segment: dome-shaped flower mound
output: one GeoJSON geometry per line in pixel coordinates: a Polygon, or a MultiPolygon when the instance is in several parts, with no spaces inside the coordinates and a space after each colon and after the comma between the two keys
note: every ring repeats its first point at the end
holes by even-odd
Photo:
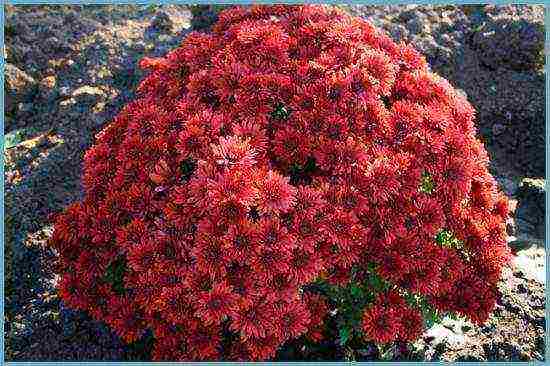
{"type": "Polygon", "coordinates": [[[422,330],[422,314],[404,298],[420,296],[440,312],[457,312],[481,323],[494,305],[501,268],[508,258],[504,227],[509,207],[487,170],[488,156],[475,135],[472,106],[443,79],[430,72],[424,58],[408,45],[397,44],[370,24],[333,8],[321,6],[256,6],[223,11],[211,34],[190,33],[180,47],[159,59],[143,59],[141,66],[151,71],[139,88],[140,98],[126,106],[101,133],[85,157],[83,181],[85,197],[57,218],[52,243],[59,253],[61,298],[71,307],[87,310],[96,318],[105,321],[130,343],[150,329],[155,337],[155,360],[218,359],[253,360],[270,358],[285,341],[305,334],[315,341],[322,337],[323,319],[332,306],[326,298],[309,291],[307,285],[319,279],[341,285],[370,271],[377,274],[387,285],[364,310],[362,325],[365,338],[380,342],[415,339],[422,330]]]}

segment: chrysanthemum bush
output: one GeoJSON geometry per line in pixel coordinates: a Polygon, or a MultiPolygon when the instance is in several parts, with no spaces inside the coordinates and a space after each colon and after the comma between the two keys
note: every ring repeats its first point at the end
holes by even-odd
{"type": "Polygon", "coordinates": [[[321,6],[251,6],[223,11],[211,34],[190,33],[179,47],[160,59],[143,58],[140,66],[150,71],[139,87],[139,98],[127,105],[97,137],[95,145],[85,154],[83,180],[85,197],[57,217],[52,243],[59,253],[60,296],[70,307],[86,310],[96,319],[105,321],[127,342],[137,341],[148,329],[154,338],[153,359],[160,360],[269,359],[287,341],[301,337],[315,343],[327,335],[326,320],[336,321],[341,344],[353,338],[383,344],[417,339],[426,324],[442,314],[457,314],[482,323],[489,315],[497,298],[496,285],[509,254],[504,236],[508,205],[488,171],[488,156],[481,142],[475,138],[474,109],[444,80],[431,72],[424,58],[409,45],[397,44],[370,24],[334,8],[321,6]]]}

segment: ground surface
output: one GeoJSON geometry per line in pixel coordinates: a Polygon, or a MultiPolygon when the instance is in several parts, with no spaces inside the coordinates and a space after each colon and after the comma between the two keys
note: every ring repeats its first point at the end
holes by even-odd
{"type": "MultiPolygon", "coordinates": [[[[55,294],[55,276],[50,266],[52,253],[43,246],[52,232],[48,217],[80,197],[80,177],[83,152],[93,143],[93,137],[133,95],[133,91],[141,75],[135,64],[143,56],[162,55],[179,43],[190,29],[193,20],[186,6],[7,6],[5,14],[6,57],[5,170],[6,285],[5,330],[7,359],[20,361],[57,360],[124,360],[141,359],[147,354],[147,345],[126,346],[102,324],[92,321],[84,314],[64,308],[55,294]]],[[[544,207],[544,75],[538,62],[537,48],[543,16],[542,6],[384,6],[350,6],[348,10],[371,21],[390,33],[394,39],[411,42],[426,55],[433,69],[464,91],[477,110],[479,131],[491,155],[493,172],[517,208],[517,217],[510,225],[510,242],[518,254],[499,286],[501,295],[497,309],[486,325],[479,327],[464,322],[447,319],[443,324],[429,329],[411,351],[394,354],[396,359],[437,360],[542,360],[544,355],[544,207]]],[[[328,356],[314,350],[281,352],[279,358],[332,359],[380,359],[380,354],[366,350],[351,353],[337,349],[328,356]]],[[[206,26],[212,14],[208,14],[193,25],[206,26]]]]}

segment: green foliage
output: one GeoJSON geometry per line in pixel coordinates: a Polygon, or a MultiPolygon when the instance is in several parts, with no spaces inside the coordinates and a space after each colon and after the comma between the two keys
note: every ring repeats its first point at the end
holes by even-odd
{"type": "Polygon", "coordinates": [[[191,159],[186,159],[181,162],[180,167],[181,172],[184,180],[187,181],[190,179],[197,166],[197,162],[195,160],[191,159]]]}
{"type": "Polygon", "coordinates": [[[437,234],[435,239],[438,244],[444,247],[450,248],[459,249],[463,247],[463,242],[456,238],[452,232],[448,230],[444,229],[437,234]]]}
{"type": "Polygon", "coordinates": [[[341,327],[339,330],[339,342],[341,346],[345,345],[348,341],[352,333],[352,329],[348,327],[341,327]]]}
{"type": "Polygon", "coordinates": [[[114,292],[120,295],[125,293],[124,282],[124,277],[127,270],[126,262],[125,258],[121,256],[117,258],[109,264],[107,268],[103,279],[112,286],[114,292]]]}
{"type": "Polygon", "coordinates": [[[352,343],[363,344],[361,325],[364,309],[374,302],[377,293],[385,291],[389,289],[391,285],[380,277],[376,272],[376,267],[372,264],[368,264],[369,271],[364,278],[359,279],[354,270],[352,270],[352,277],[350,282],[344,286],[331,285],[323,280],[318,280],[315,285],[333,304],[336,309],[336,323],[338,330],[338,339],[341,347],[352,343]]]}
{"type": "Polygon", "coordinates": [[[407,292],[403,295],[405,299],[410,306],[419,309],[422,313],[426,329],[437,323],[441,322],[442,318],[442,313],[437,310],[432,306],[429,303],[424,296],[407,292]]]}
{"type": "Polygon", "coordinates": [[[271,115],[272,118],[278,120],[287,120],[291,113],[291,109],[283,104],[279,103],[281,104],[277,104],[277,105],[272,112],[271,115]]]}
{"type": "Polygon", "coordinates": [[[424,193],[430,194],[434,192],[435,188],[435,183],[434,183],[431,175],[427,172],[423,172],[422,177],[421,184],[419,190],[424,193]]]}
{"type": "Polygon", "coordinates": [[[315,159],[310,157],[306,162],[305,164],[296,164],[298,163],[293,164],[290,168],[290,174],[293,175],[306,175],[312,173],[316,170],[316,163],[315,159]]]}

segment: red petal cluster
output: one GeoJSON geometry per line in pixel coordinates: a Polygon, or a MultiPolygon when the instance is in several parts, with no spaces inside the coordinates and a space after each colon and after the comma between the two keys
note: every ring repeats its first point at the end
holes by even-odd
{"type": "Polygon", "coordinates": [[[414,340],[420,336],[423,328],[423,319],[420,311],[409,306],[405,301],[398,293],[390,291],[379,296],[374,304],[364,312],[362,326],[365,336],[369,339],[379,343],[387,343],[395,340],[410,341],[414,340]]]}
{"type": "MultiPolygon", "coordinates": [[[[154,355],[155,360],[268,359],[284,341],[306,334],[319,340],[327,304],[301,289],[321,274],[334,284],[347,282],[352,268],[374,263],[380,276],[399,289],[425,296],[438,310],[457,312],[482,322],[494,306],[496,283],[508,254],[505,238],[506,199],[497,192],[495,181],[488,172],[488,155],[475,136],[473,108],[447,82],[430,71],[424,58],[408,45],[394,43],[388,36],[364,21],[327,6],[277,6],[232,8],[222,13],[211,34],[190,33],[180,47],[160,59],[142,59],[141,66],[150,71],[139,87],[139,98],[125,107],[101,133],[84,158],[84,201],[72,205],[57,219],[52,243],[59,253],[61,298],[73,308],[88,310],[95,318],[106,321],[129,343],[151,328],[156,340],[154,355]],[[440,246],[433,237],[445,228],[464,244],[460,248],[440,246]],[[433,190],[420,189],[428,175],[433,190]]],[[[367,336],[381,343],[395,338],[414,339],[420,319],[418,311],[390,302],[378,302],[365,311],[364,328],[367,336]]]]}

